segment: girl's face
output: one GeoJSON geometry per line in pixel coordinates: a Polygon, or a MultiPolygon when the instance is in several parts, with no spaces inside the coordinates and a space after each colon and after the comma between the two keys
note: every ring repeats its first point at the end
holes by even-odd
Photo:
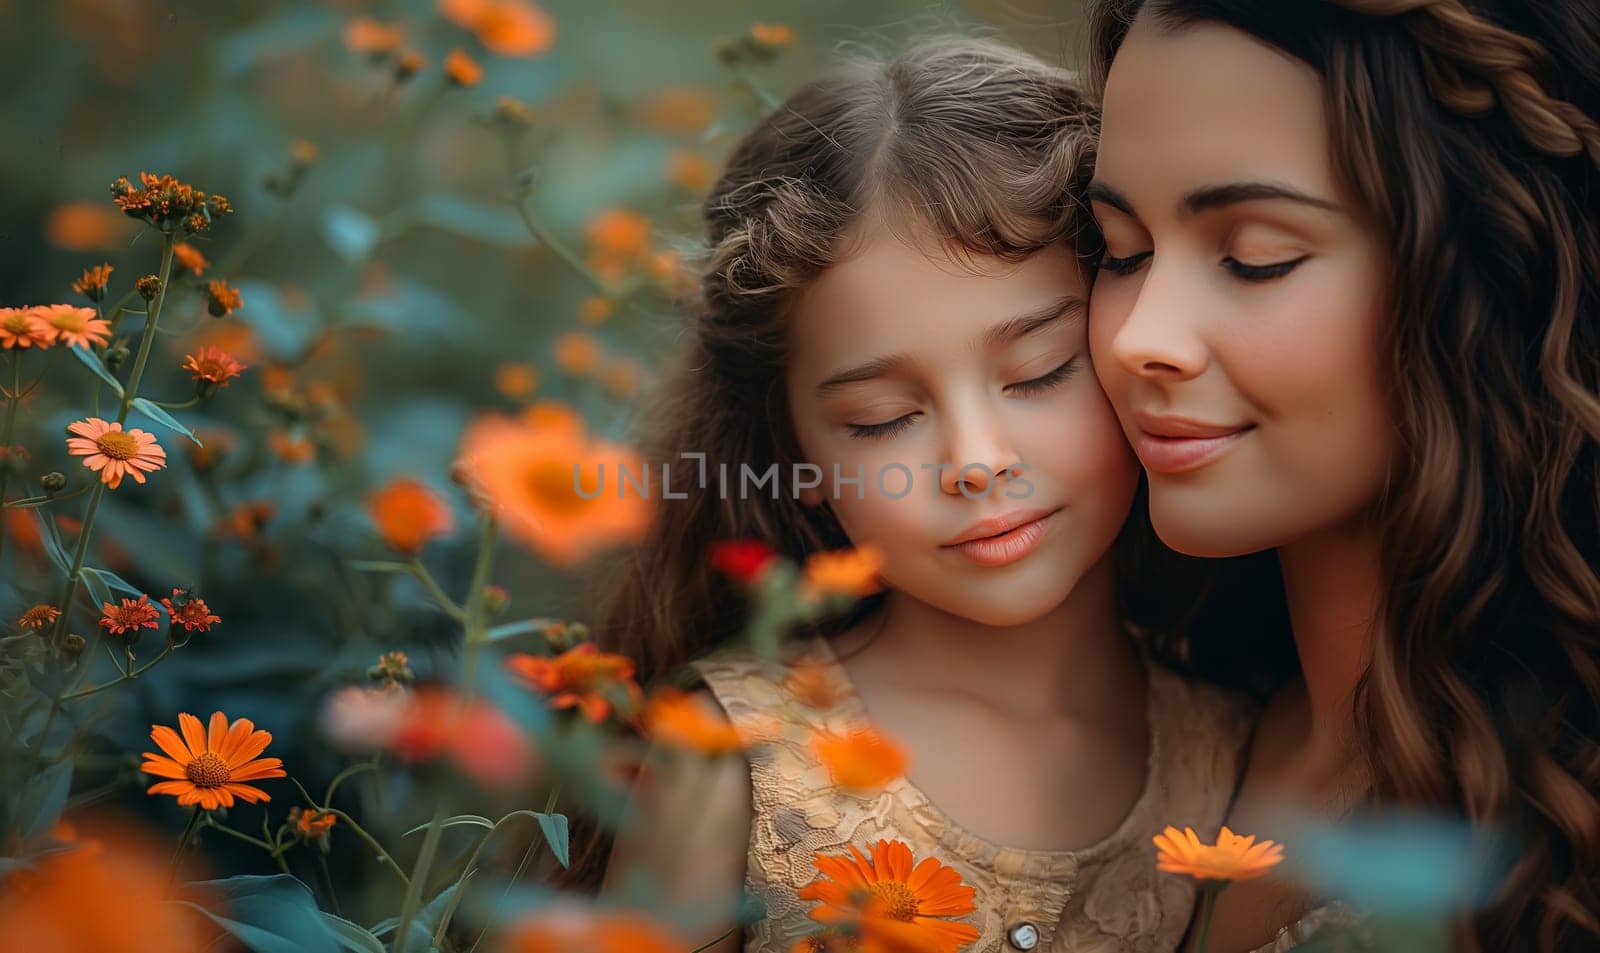
{"type": "Polygon", "coordinates": [[[1084,278],[1071,251],[1055,246],[1014,265],[995,259],[959,260],[903,243],[870,215],[855,237],[856,253],[815,280],[793,307],[787,389],[794,427],[804,459],[822,470],[821,487],[801,493],[805,503],[829,505],[854,544],[874,543],[886,553],[883,577],[890,587],[946,612],[987,625],[1019,625],[1053,610],[1107,551],[1128,514],[1137,481],[1137,465],[1088,363],[1084,278]],[[991,534],[1015,524],[1018,528],[990,541],[962,547],[954,543],[970,533],[991,534]],[[863,478],[859,484],[834,484],[835,467],[843,479],[863,478]],[[998,516],[1000,525],[974,525],[998,516]]]}
{"type": "Polygon", "coordinates": [[[1090,331],[1094,368],[1149,476],[1152,524],[1168,546],[1195,556],[1230,556],[1276,547],[1364,517],[1383,490],[1395,443],[1379,366],[1386,254],[1374,230],[1362,222],[1335,174],[1319,75],[1311,67],[1234,28],[1206,22],[1171,30],[1140,15],[1114,59],[1103,103],[1103,129],[1091,198],[1108,247],[1092,295],[1090,331]]]}

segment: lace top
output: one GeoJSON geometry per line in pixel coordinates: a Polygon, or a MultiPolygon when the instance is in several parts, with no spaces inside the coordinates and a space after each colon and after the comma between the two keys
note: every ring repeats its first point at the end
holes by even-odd
{"type": "Polygon", "coordinates": [[[1151,729],[1145,787],[1118,829],[1097,844],[1074,850],[1039,850],[997,845],[958,826],[904,776],[874,794],[858,795],[835,788],[807,745],[807,729],[821,727],[841,732],[867,723],[867,711],[825,637],[815,637],[796,645],[800,656],[814,665],[832,700],[826,708],[811,708],[783,686],[783,670],[773,671],[748,649],[727,649],[694,664],[738,730],[753,737],[770,732],[775,721],[785,729],[777,740],[754,748],[750,756],[752,818],[745,887],[766,902],[766,917],[746,930],[745,953],[789,953],[794,942],[819,928],[796,891],[816,879],[815,853],[845,854],[849,843],[863,850],[878,838],[905,840],[918,861],[929,855],[954,868],[975,891],[976,912],[959,919],[977,928],[981,936],[962,953],[1031,950],[1082,953],[1170,953],[1176,949],[1191,918],[1197,892],[1191,879],[1156,872],[1151,838],[1169,824],[1214,834],[1226,807],[1254,710],[1245,701],[1217,688],[1188,680],[1148,659],[1147,722],[1151,729]]]}
{"type": "Polygon", "coordinates": [[[1281,929],[1272,941],[1256,949],[1251,953],[1288,953],[1324,929],[1357,927],[1362,922],[1352,909],[1337,901],[1333,901],[1309,911],[1297,921],[1281,929]]]}

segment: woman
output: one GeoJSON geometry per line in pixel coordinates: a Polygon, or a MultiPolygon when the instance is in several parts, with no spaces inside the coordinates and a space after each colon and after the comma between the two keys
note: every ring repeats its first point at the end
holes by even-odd
{"type": "MultiPolygon", "coordinates": [[[[1485,906],[1456,932],[1460,949],[1565,951],[1600,948],[1600,351],[1600,3],[1434,0],[1105,0],[1091,5],[1095,81],[1102,95],[1103,129],[1091,198],[1106,243],[1090,305],[1094,366],[1148,474],[1150,515],[1161,538],[1183,554],[1226,559],[1272,551],[1300,665],[1264,706],[1229,826],[1271,836],[1275,807],[1339,817],[1358,801],[1445,811],[1517,836],[1519,849],[1485,906]]],[[[1327,914],[1284,881],[1270,878],[1229,888],[1210,932],[1214,951],[1285,950],[1327,914]]],[[[1197,661],[1237,632],[1197,624],[1187,635],[1197,661]]]]}

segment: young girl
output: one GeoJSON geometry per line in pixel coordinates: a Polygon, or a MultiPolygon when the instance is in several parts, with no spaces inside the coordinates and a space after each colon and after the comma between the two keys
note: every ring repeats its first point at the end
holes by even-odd
{"type": "Polygon", "coordinates": [[[817,857],[874,857],[880,913],[950,949],[1172,951],[1195,900],[1186,879],[1157,874],[1151,837],[1169,823],[1215,831],[1248,719],[1243,703],[1154,665],[1130,637],[1120,612],[1116,549],[1138,486],[1137,465],[1088,364],[1085,277],[1075,252],[1085,230],[1086,110],[1062,72],[997,43],[940,39],[887,62],[854,62],[797,92],[739,144],[705,206],[711,253],[685,363],[661,403],[654,460],[704,452],[706,472],[777,469],[777,484],[726,492],[680,465],[651,536],[632,556],[602,630],[609,645],[639,660],[642,677],[669,674],[691,658],[707,689],[697,697],[750,738],[792,728],[740,760],[690,766],[653,756],[641,776],[638,817],[621,829],[607,882],[613,892],[653,884],[696,945],[725,936],[709,950],[788,951],[820,928],[801,890],[820,877],[817,857]],[[747,618],[735,588],[706,563],[713,541],[756,538],[798,561],[820,551],[872,544],[884,554],[883,589],[846,618],[795,639],[789,653],[824,690],[800,693],[735,642],[747,618]],[[804,739],[816,727],[842,733],[873,725],[907,750],[909,770],[878,792],[838,788],[804,739]],[[974,891],[970,906],[911,867],[932,859],[974,891]],[[766,912],[738,937],[735,907],[741,886],[761,899],[766,912]],[[877,841],[902,841],[911,856],[895,862],[877,841]]]}
{"type": "MultiPolygon", "coordinates": [[[[1266,586],[1236,589],[1287,612],[1299,658],[1264,707],[1229,824],[1271,838],[1284,807],[1325,820],[1343,817],[1353,804],[1446,813],[1514,844],[1514,857],[1476,912],[1456,922],[1455,949],[1552,953],[1600,948],[1600,300],[1600,4],[1441,0],[1096,0],[1090,7],[1104,125],[1091,193],[1107,249],[1094,285],[1091,327],[1095,368],[1147,469],[1153,526],[1175,550],[1213,558],[1230,574],[1246,554],[1268,553],[1266,586]]],[[[1348,912],[1276,876],[1226,890],[1210,927],[1213,950],[1281,953],[1348,912]]],[[[1192,630],[1193,655],[1239,638],[1238,628],[1192,630]]]]}

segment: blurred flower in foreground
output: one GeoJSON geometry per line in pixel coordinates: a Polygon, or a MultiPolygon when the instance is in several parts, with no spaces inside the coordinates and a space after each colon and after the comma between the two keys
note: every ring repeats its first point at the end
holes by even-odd
{"type": "Polygon", "coordinates": [[[692,695],[674,690],[664,690],[655,695],[642,713],[641,722],[644,735],[655,743],[708,755],[720,755],[744,749],[747,745],[729,719],[709,702],[703,702],[692,695]]]}
{"type": "Polygon", "coordinates": [[[97,317],[94,309],[64,304],[38,306],[32,309],[33,314],[42,322],[42,330],[49,338],[49,343],[83,347],[88,347],[105,344],[110,338],[110,326],[108,322],[97,317]]]}
{"type": "Polygon", "coordinates": [[[618,279],[629,265],[641,259],[649,249],[650,221],[639,213],[624,209],[614,208],[602,211],[594,216],[585,226],[585,236],[590,248],[589,263],[601,276],[611,280],[618,279]]]}
{"type": "Polygon", "coordinates": [[[346,24],[343,33],[343,40],[346,48],[353,52],[378,55],[394,52],[404,43],[404,33],[397,27],[383,23],[368,17],[357,17],[346,24]]]}
{"type": "Polygon", "coordinates": [[[549,696],[549,707],[560,709],[576,707],[589,722],[598,723],[604,720],[618,703],[635,706],[641,698],[640,688],[633,682],[634,662],[625,656],[601,652],[594,642],[584,642],[555,658],[548,658],[522,653],[511,654],[504,662],[505,669],[525,686],[549,696]]]}
{"type": "Polygon", "coordinates": [[[179,805],[197,804],[205,811],[234,806],[234,797],[253,803],[268,801],[271,797],[263,790],[242,782],[287,776],[278,757],[258,759],[272,739],[270,732],[256,730],[252,721],[243,717],[232,722],[219,710],[211,715],[208,727],[203,727],[198,719],[187,713],[178,714],[182,737],[170,727],[158,725],[151,728],[151,738],[166,755],[144,752],[143,772],[167,779],[149,787],[147,794],[175,794],[179,805]]]}
{"type": "Polygon", "coordinates": [[[324,709],[324,724],[329,736],[344,747],[388,750],[404,761],[416,763],[448,755],[465,774],[487,787],[509,787],[528,782],[537,763],[536,752],[521,728],[497,707],[482,698],[465,699],[444,687],[429,685],[410,691],[396,685],[380,689],[350,686],[331,695],[324,709]]]}
{"type": "Polygon", "coordinates": [[[218,279],[213,279],[207,283],[207,311],[214,317],[223,317],[242,307],[242,298],[238,290],[234,288],[226,282],[218,279]]]}
{"type": "Polygon", "coordinates": [[[48,240],[56,246],[75,251],[115,251],[120,249],[126,236],[137,227],[125,217],[97,202],[75,202],[56,207],[47,220],[45,229],[48,240]]]}
{"type": "Polygon", "coordinates": [[[834,596],[858,597],[872,594],[882,588],[878,576],[882,569],[884,556],[881,549],[871,543],[845,550],[817,552],[809,557],[804,567],[801,589],[802,596],[813,599],[834,596]]]}
{"type": "Polygon", "coordinates": [[[585,374],[594,370],[598,364],[602,353],[599,343],[592,335],[574,332],[562,335],[557,341],[554,348],[554,355],[558,365],[564,370],[573,374],[585,374]]]}
{"type": "Polygon", "coordinates": [[[539,380],[537,370],[530,364],[523,362],[510,362],[497,365],[492,376],[496,389],[503,395],[514,400],[524,398],[533,393],[537,388],[539,380]]]}
{"type": "Polygon", "coordinates": [[[1201,881],[1229,882],[1254,879],[1262,876],[1283,860],[1283,847],[1270,839],[1256,843],[1256,837],[1235,835],[1226,825],[1222,827],[1215,845],[1202,844],[1193,828],[1186,828],[1181,832],[1169,825],[1163,833],[1152,838],[1158,849],[1157,868],[1164,872],[1185,874],[1201,881]]]}
{"type": "Polygon", "coordinates": [[[540,908],[535,912],[507,926],[493,948],[499,953],[676,953],[686,953],[690,946],[664,926],[640,914],[623,911],[589,911],[578,907],[552,904],[540,908]]]}
{"type": "Polygon", "coordinates": [[[464,51],[457,49],[448,54],[444,62],[444,68],[448,81],[457,86],[464,87],[476,86],[483,80],[484,69],[464,51]]]}
{"type": "Polygon", "coordinates": [[[67,439],[68,454],[84,457],[83,466],[100,473],[102,480],[109,489],[117,489],[124,477],[130,475],[139,483],[146,483],[144,473],[159,470],[166,465],[166,454],[153,435],[141,429],[124,430],[121,423],[91,417],[69,424],[68,431],[76,436],[67,439]]]}
{"type": "Polygon", "coordinates": [[[796,892],[801,899],[821,901],[821,905],[810,912],[811,918],[859,937],[862,953],[895,953],[912,950],[954,953],[980,936],[976,927],[941,918],[963,916],[975,911],[975,889],[963,883],[958,872],[930,856],[915,864],[913,853],[904,842],[880,840],[870,846],[870,859],[853,845],[849,845],[850,856],[831,857],[818,853],[813,861],[821,877],[796,892]]]}
{"type": "Polygon", "coordinates": [[[370,496],[367,505],[368,513],[379,534],[388,546],[406,555],[417,555],[430,540],[449,534],[454,526],[453,516],[447,503],[419,480],[409,477],[401,477],[391,481],[370,496]]]}
{"type": "Polygon", "coordinates": [[[1492,831],[1476,830],[1462,819],[1407,812],[1389,812],[1347,819],[1336,824],[1300,823],[1294,829],[1297,848],[1291,867],[1297,879],[1332,896],[1347,900],[1367,911],[1400,918],[1442,918],[1474,908],[1490,895],[1510,854],[1502,837],[1492,831]]]}
{"type": "Polygon", "coordinates": [[[175,244],[173,249],[175,261],[179,267],[187,269],[197,276],[201,274],[210,267],[210,263],[199,249],[187,242],[180,242],[175,244]]]}
{"type": "Polygon", "coordinates": [[[653,509],[646,493],[624,488],[620,473],[624,467],[637,478],[645,472],[637,455],[624,447],[592,439],[574,422],[575,415],[534,415],[531,411],[520,420],[500,415],[484,415],[467,426],[455,473],[485,503],[495,509],[507,534],[558,565],[573,565],[600,548],[636,539],[648,526],[653,509]]]}
{"type": "Polygon", "coordinates": [[[52,832],[53,839],[69,841],[69,849],[36,858],[30,866],[17,865],[0,877],[0,949],[12,953],[149,953],[197,953],[206,947],[215,932],[195,910],[168,901],[175,898],[166,887],[171,846],[126,826],[101,823],[85,828],[81,836],[64,822],[52,832]],[[86,915],[85,902],[92,904],[92,915],[86,915]]]}
{"type": "Polygon", "coordinates": [[[529,56],[545,52],[554,44],[555,23],[548,13],[527,0],[440,0],[439,9],[444,17],[473,32],[486,47],[499,55],[516,57],[529,56]]]}
{"type": "Polygon", "coordinates": [[[907,757],[901,747],[871,727],[859,727],[842,734],[826,730],[815,731],[810,743],[811,750],[827,769],[834,783],[841,788],[860,793],[875,792],[902,775],[906,771],[907,757]]]}
{"type": "Polygon", "coordinates": [[[708,559],[712,566],[735,580],[748,585],[758,582],[777,558],[776,553],[766,544],[758,540],[729,540],[712,543],[708,559]]]}

